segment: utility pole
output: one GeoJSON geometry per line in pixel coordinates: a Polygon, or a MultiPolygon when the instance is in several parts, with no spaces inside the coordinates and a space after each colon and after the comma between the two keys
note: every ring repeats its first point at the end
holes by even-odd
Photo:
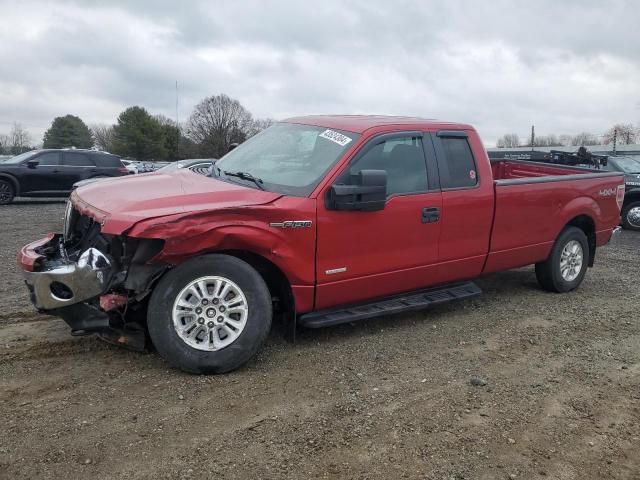
{"type": "Polygon", "coordinates": [[[613,142],[613,156],[616,156],[616,152],[617,134],[617,129],[614,129],[613,142]]]}
{"type": "Polygon", "coordinates": [[[531,147],[532,151],[534,150],[535,142],[535,132],[534,125],[532,125],[531,130],[531,147]]]}
{"type": "MultiPolygon", "coordinates": [[[[176,157],[179,157],[179,153],[180,133],[179,121],[178,112],[178,82],[176,79],[175,89],[176,87],[176,127],[177,131],[176,136],[177,134],[176,143],[176,157]]],[[[178,158],[174,159],[177,160],[178,158]]]]}

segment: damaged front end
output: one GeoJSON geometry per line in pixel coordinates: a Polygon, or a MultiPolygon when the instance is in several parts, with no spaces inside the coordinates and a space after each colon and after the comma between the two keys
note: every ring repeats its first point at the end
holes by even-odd
{"type": "Polygon", "coordinates": [[[162,249],[163,241],[155,239],[136,239],[121,235],[107,235],[102,233],[100,223],[90,216],[80,213],[69,201],[65,215],[63,234],[52,234],[46,238],[23,247],[18,256],[18,261],[24,272],[24,276],[32,302],[40,312],[63,318],[70,327],[72,335],[82,335],[97,334],[106,341],[137,350],[144,350],[146,345],[146,301],[152,285],[169,266],[162,264],[151,264],[147,263],[162,249]]]}

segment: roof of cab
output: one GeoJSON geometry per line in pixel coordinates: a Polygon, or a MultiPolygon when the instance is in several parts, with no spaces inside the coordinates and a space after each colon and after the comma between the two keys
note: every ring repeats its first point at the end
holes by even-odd
{"type": "Polygon", "coordinates": [[[473,129],[470,125],[465,124],[413,117],[374,115],[311,115],[307,116],[294,117],[283,120],[283,122],[304,124],[353,132],[354,133],[363,133],[367,130],[375,127],[396,126],[400,125],[410,128],[451,129],[473,129]]]}

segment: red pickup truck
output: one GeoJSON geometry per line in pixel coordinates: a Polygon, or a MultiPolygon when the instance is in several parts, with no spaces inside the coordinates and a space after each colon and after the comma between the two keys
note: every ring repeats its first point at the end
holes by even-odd
{"type": "Polygon", "coordinates": [[[618,226],[625,187],[623,174],[520,161],[489,161],[477,132],[469,125],[401,117],[359,116],[309,116],[286,120],[273,126],[240,145],[216,163],[208,177],[185,171],[144,174],[82,186],[72,194],[66,210],[63,231],[25,246],[18,255],[34,305],[40,310],[64,318],[76,336],[94,333],[109,341],[140,349],[149,340],[169,363],[188,372],[217,373],[233,370],[252,358],[265,339],[276,315],[294,330],[299,325],[313,328],[406,311],[481,293],[471,280],[483,274],[534,264],[538,283],[548,291],[567,292],[579,286],[599,247],[608,243],[618,226]]]}

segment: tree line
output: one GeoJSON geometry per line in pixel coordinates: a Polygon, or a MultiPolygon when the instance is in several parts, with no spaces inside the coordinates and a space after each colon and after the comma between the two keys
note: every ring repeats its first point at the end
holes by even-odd
{"type": "MultiPolygon", "coordinates": [[[[272,124],[274,120],[255,118],[239,101],[224,94],[207,97],[198,103],[185,124],[180,124],[162,115],[152,115],[142,106],[130,106],[120,113],[115,124],[97,124],[90,127],[79,117],[69,114],[55,118],[43,138],[42,148],[94,148],[137,160],[176,160],[188,158],[218,158],[225,154],[232,143],[240,143],[272,124]]],[[[9,134],[0,134],[0,154],[16,155],[34,148],[30,133],[20,124],[15,122],[9,134]]]]}
{"type": "Polygon", "coordinates": [[[530,136],[523,143],[517,133],[505,134],[497,140],[496,147],[501,148],[530,147],[578,146],[586,146],[605,145],[614,143],[614,138],[617,145],[635,144],[640,140],[640,129],[631,124],[616,124],[600,136],[587,132],[583,132],[576,135],[556,135],[534,136],[533,143],[530,136]]]}

